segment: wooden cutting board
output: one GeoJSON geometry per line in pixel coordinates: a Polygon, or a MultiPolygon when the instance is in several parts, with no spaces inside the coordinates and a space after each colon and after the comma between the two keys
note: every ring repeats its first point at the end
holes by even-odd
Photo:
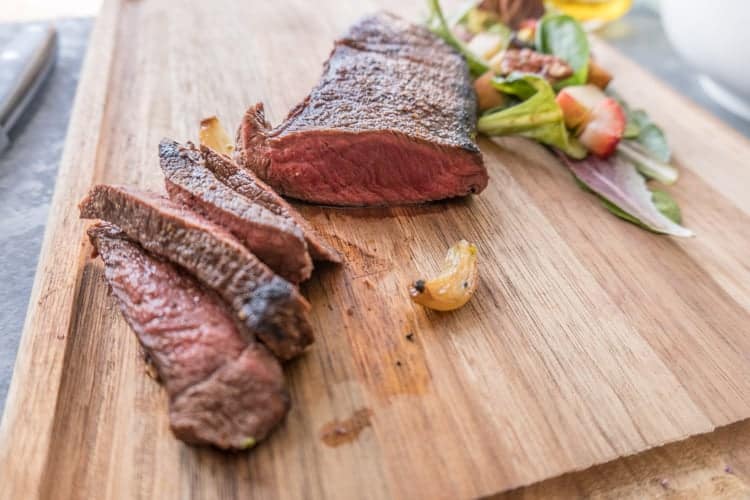
{"type": "Polygon", "coordinates": [[[146,375],[137,341],[120,316],[104,282],[100,262],[93,260],[75,204],[94,182],[129,183],[161,190],[156,146],[163,135],[182,140],[196,138],[199,118],[215,113],[234,127],[247,105],[263,99],[275,124],[312,88],[335,37],[355,19],[381,5],[415,19],[421,3],[406,6],[395,0],[355,2],[285,0],[276,2],[109,0],[96,24],[80,85],[15,373],[0,431],[0,498],[22,498],[466,498],[494,493],[607,461],[750,417],[750,264],[750,178],[748,142],[604,45],[596,44],[597,58],[616,75],[616,88],[636,106],[646,108],[668,133],[683,177],[671,190],[683,207],[685,221],[698,237],[683,241],[648,233],[610,215],[543,149],[522,140],[480,141],[492,181],[481,196],[420,207],[364,211],[301,206],[314,225],[347,256],[345,267],[323,266],[302,290],[314,305],[312,318],[318,341],[309,353],[285,367],[294,406],[285,424],[266,442],[250,453],[230,454],[184,446],[169,434],[164,391],[146,375]],[[448,245],[463,237],[480,246],[481,286],[464,309],[448,314],[428,312],[410,302],[405,289],[411,280],[436,271],[448,245]]]}

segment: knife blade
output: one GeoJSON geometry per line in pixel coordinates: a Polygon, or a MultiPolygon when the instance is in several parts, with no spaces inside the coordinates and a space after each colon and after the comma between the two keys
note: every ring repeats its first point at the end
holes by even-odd
{"type": "Polygon", "coordinates": [[[42,85],[52,71],[57,55],[57,30],[50,24],[35,24],[24,27],[6,46],[0,47],[0,153],[10,144],[9,134],[38,93],[42,85]]]}

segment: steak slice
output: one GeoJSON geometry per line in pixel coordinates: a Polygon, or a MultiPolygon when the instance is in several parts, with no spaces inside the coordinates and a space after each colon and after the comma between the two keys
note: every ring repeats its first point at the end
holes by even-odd
{"type": "Polygon", "coordinates": [[[298,355],[313,341],[312,330],[307,316],[310,306],[293,285],[274,273],[250,252],[233,236],[222,228],[160,195],[120,186],[97,185],[80,204],[81,217],[101,219],[116,225],[147,250],[180,266],[198,279],[201,283],[217,292],[229,305],[243,325],[248,341],[256,335],[280,358],[286,360],[298,355]]]}
{"type": "Polygon", "coordinates": [[[217,178],[233,190],[281,217],[289,219],[303,231],[312,259],[337,263],[342,263],[342,256],[325,241],[302,215],[250,170],[241,168],[227,156],[219,154],[206,146],[199,146],[207,168],[212,171],[217,178]]]}
{"type": "Polygon", "coordinates": [[[263,439],[284,418],[289,408],[289,400],[279,362],[258,342],[247,343],[218,297],[202,288],[197,282],[173,265],[149,254],[125,235],[119,228],[107,223],[99,223],[88,229],[89,237],[105,264],[105,277],[111,288],[123,315],[153,363],[169,397],[171,429],[180,440],[196,444],[212,444],[223,449],[243,449],[263,439]]]}
{"type": "Polygon", "coordinates": [[[222,182],[207,168],[204,154],[192,145],[184,146],[165,138],[159,145],[160,164],[165,176],[166,189],[171,199],[192,209],[228,230],[261,260],[279,275],[292,282],[298,283],[309,278],[312,272],[313,265],[302,230],[289,218],[282,217],[236,192],[222,182]]]}
{"type": "Polygon", "coordinates": [[[271,128],[265,118],[262,104],[256,104],[247,111],[238,131],[236,157],[239,163],[249,168],[281,194],[312,202],[336,205],[385,205],[423,202],[481,192],[486,187],[488,178],[479,150],[473,139],[476,119],[476,98],[465,60],[449,46],[426,29],[386,13],[379,13],[365,18],[354,25],[344,37],[336,42],[318,84],[278,127],[271,128]]]}
{"type": "Polygon", "coordinates": [[[204,381],[189,387],[170,406],[171,426],[176,435],[187,442],[196,443],[209,442],[223,448],[248,449],[264,438],[283,419],[290,407],[288,395],[283,387],[283,374],[278,360],[261,344],[255,343],[248,346],[237,359],[220,367],[204,381]]]}

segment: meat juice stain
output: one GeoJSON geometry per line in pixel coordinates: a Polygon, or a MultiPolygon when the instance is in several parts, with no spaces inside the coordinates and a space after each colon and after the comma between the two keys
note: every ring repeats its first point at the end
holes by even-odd
{"type": "Polygon", "coordinates": [[[335,235],[330,235],[334,245],[344,257],[345,266],[350,270],[351,279],[356,279],[374,275],[384,272],[392,268],[392,263],[382,258],[375,255],[374,252],[366,250],[359,246],[335,235]]]}
{"type": "Polygon", "coordinates": [[[351,417],[343,421],[335,420],[328,423],[321,428],[320,435],[322,441],[327,445],[331,447],[337,447],[355,440],[364,429],[371,426],[371,418],[373,411],[368,408],[361,408],[353,413],[351,417]]]}
{"type": "Polygon", "coordinates": [[[416,321],[408,307],[408,298],[404,299],[406,306],[389,309],[386,315],[382,306],[390,304],[388,299],[380,296],[375,285],[368,285],[367,278],[359,280],[351,280],[351,305],[356,313],[354,317],[341,316],[347,326],[346,331],[352,354],[355,360],[354,367],[359,372],[355,375],[367,387],[367,391],[382,401],[388,401],[395,397],[408,396],[419,396],[427,392],[432,380],[422,343],[418,341],[414,332],[416,328],[416,321]]]}
{"type": "MultiPolygon", "coordinates": [[[[394,263],[378,256],[372,252],[334,235],[330,235],[331,243],[346,257],[340,296],[331,299],[341,306],[338,320],[343,324],[354,361],[353,366],[355,373],[350,374],[366,386],[367,390],[380,401],[388,401],[395,397],[423,395],[428,389],[432,379],[421,342],[416,341],[415,335],[406,336],[415,330],[415,321],[408,297],[393,297],[381,295],[385,292],[378,284],[379,274],[392,268],[394,263]],[[397,310],[393,310],[394,300],[397,310]]],[[[371,247],[382,250],[382,244],[372,244],[371,247]]]]}

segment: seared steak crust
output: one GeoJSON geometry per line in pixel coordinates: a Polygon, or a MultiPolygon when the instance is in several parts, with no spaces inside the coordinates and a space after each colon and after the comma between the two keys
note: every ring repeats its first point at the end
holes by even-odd
{"type": "Polygon", "coordinates": [[[242,168],[234,162],[227,156],[221,155],[206,146],[201,146],[200,150],[205,162],[205,166],[222,182],[246,198],[260,205],[281,217],[289,219],[300,228],[305,235],[308,250],[313,259],[341,263],[341,255],[325,241],[304,217],[264,182],[255,175],[252,170],[242,168]]]}
{"type": "Polygon", "coordinates": [[[153,363],[169,397],[171,427],[176,436],[183,441],[198,444],[211,444],[224,449],[242,449],[264,438],[285,416],[290,406],[279,362],[261,345],[244,339],[222,302],[175,266],[146,252],[116,227],[107,223],[99,223],[88,230],[89,237],[105,264],[105,277],[111,288],[123,315],[153,363]]]}
{"type": "Polygon", "coordinates": [[[184,205],[227,229],[261,260],[279,275],[292,282],[298,283],[310,277],[313,266],[302,231],[291,219],[278,215],[233,190],[218,179],[206,166],[206,158],[203,152],[191,144],[184,146],[165,138],[159,145],[160,164],[164,174],[167,192],[172,200],[184,205]]]}
{"type": "Polygon", "coordinates": [[[274,130],[274,136],[306,131],[312,128],[358,131],[390,131],[446,147],[460,148],[472,153],[480,153],[472,139],[476,118],[476,100],[464,60],[449,47],[427,30],[385,13],[366,18],[354,26],[344,38],[337,41],[332,54],[325,66],[321,80],[307,98],[305,104],[294,109],[281,126],[274,130]],[[459,78],[465,73],[468,78],[459,78]]]}
{"type": "Polygon", "coordinates": [[[243,325],[248,341],[256,334],[280,359],[289,359],[299,354],[313,341],[312,330],[307,315],[310,306],[293,285],[274,273],[243,246],[235,237],[219,226],[159,195],[121,186],[97,185],[80,204],[81,217],[101,219],[116,225],[147,250],[180,266],[188,271],[206,286],[217,292],[230,306],[243,325]]]}
{"type": "Polygon", "coordinates": [[[269,127],[259,103],[249,109],[238,132],[237,158],[282,194],[310,201],[338,205],[374,205],[420,202],[480,192],[487,184],[487,174],[479,151],[473,140],[476,115],[476,100],[465,62],[460,55],[426,29],[385,13],[380,13],[366,18],[354,25],[342,39],[337,41],[318,84],[304,101],[292,110],[286,120],[274,130],[269,127]]]}

